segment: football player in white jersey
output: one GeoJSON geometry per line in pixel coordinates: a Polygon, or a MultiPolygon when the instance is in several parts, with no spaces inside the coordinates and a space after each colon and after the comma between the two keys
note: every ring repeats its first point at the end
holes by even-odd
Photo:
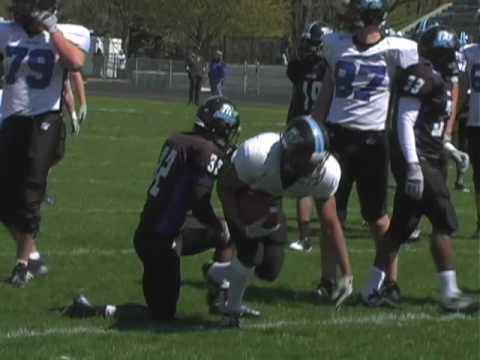
{"type": "Polygon", "coordinates": [[[230,284],[228,299],[224,306],[226,325],[234,327],[239,325],[239,318],[242,313],[242,301],[245,290],[254,275],[263,280],[274,281],[280,273],[284,257],[284,249],[287,242],[287,220],[281,208],[281,198],[286,197],[297,197],[310,195],[317,200],[322,221],[327,234],[332,238],[335,248],[334,256],[338,259],[343,276],[333,294],[338,307],[351,295],[353,278],[341,224],[337,216],[334,197],[341,175],[339,163],[326,150],[327,139],[324,130],[309,116],[301,116],[290,122],[286,130],[282,134],[274,133],[263,133],[242,143],[236,151],[220,176],[218,190],[225,217],[231,233],[231,238],[237,249],[237,254],[230,263],[214,263],[207,272],[210,284],[218,284],[217,291],[226,278],[230,284]],[[265,214],[251,223],[244,216],[256,211],[257,199],[264,199],[270,207],[265,214]],[[242,196],[251,196],[250,209],[241,206],[242,196]]]}
{"type": "MultiPolygon", "coordinates": [[[[410,40],[397,37],[384,37],[381,27],[385,20],[388,8],[387,0],[347,0],[338,3],[338,16],[347,31],[329,34],[324,37],[324,54],[329,66],[316,106],[312,114],[319,121],[326,124],[329,131],[332,152],[340,163],[342,171],[342,176],[336,196],[338,212],[341,220],[346,218],[349,197],[354,182],[359,196],[362,217],[367,223],[376,242],[381,241],[389,225],[389,218],[386,211],[388,176],[388,151],[386,126],[392,87],[400,70],[418,62],[417,44],[410,40]]],[[[335,263],[326,264],[322,263],[322,278],[317,294],[329,296],[327,289],[335,280],[335,263]]],[[[396,284],[396,263],[389,271],[389,281],[385,284],[391,289],[392,296],[399,297],[399,290],[396,284]]]]}
{"type": "Polygon", "coordinates": [[[477,210],[477,228],[474,236],[480,239],[480,44],[476,43],[466,46],[463,50],[467,65],[466,75],[468,76],[470,92],[471,91],[468,105],[469,109],[466,131],[468,142],[468,148],[473,170],[473,176],[475,191],[475,198],[477,210]]]}
{"type": "Polygon", "coordinates": [[[88,30],[82,26],[66,25],[58,25],[56,14],[57,0],[12,0],[10,8],[14,21],[0,23],[0,53],[4,56],[5,77],[2,107],[0,153],[0,219],[8,229],[17,244],[17,261],[9,281],[16,287],[24,287],[36,274],[45,274],[47,269],[37,250],[35,238],[40,226],[40,206],[45,194],[48,171],[52,164],[63,155],[63,142],[65,129],[61,115],[62,93],[66,71],[78,71],[83,65],[90,46],[90,35],[88,30]]]}

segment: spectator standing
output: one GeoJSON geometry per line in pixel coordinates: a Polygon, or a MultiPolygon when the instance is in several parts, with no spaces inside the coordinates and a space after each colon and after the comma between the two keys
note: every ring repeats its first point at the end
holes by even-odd
{"type": "Polygon", "coordinates": [[[209,65],[209,70],[208,74],[210,85],[212,95],[223,96],[223,84],[225,77],[225,70],[226,66],[223,60],[223,53],[219,50],[217,50],[209,65]]]}
{"type": "Polygon", "coordinates": [[[189,78],[189,99],[188,103],[191,104],[193,103],[198,106],[200,101],[200,96],[201,86],[203,78],[205,72],[205,68],[203,59],[196,51],[192,51],[186,60],[185,69],[188,74],[189,78]]]}

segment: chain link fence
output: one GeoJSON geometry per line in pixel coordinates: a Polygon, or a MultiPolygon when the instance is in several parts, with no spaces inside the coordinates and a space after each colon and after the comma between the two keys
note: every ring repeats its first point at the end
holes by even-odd
{"type": "MultiPolygon", "coordinates": [[[[104,80],[104,88],[110,83],[113,91],[122,89],[133,94],[157,94],[178,95],[184,93],[187,97],[189,83],[184,61],[163,59],[155,59],[144,57],[134,57],[126,59],[111,53],[109,57],[95,56],[91,59],[91,66],[86,67],[85,75],[92,79],[104,80]]],[[[262,99],[279,103],[288,103],[291,92],[291,85],[286,76],[286,67],[282,65],[263,65],[259,63],[251,64],[246,62],[242,64],[227,64],[224,85],[224,95],[234,98],[262,99]]],[[[205,74],[201,92],[208,95],[210,91],[207,72],[205,74]]],[[[97,84],[102,81],[95,81],[97,84]]]]}

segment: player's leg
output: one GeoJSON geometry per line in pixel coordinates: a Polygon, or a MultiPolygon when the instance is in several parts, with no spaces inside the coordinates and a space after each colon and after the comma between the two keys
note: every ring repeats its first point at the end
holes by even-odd
{"type": "Polygon", "coordinates": [[[439,174],[439,170],[432,166],[423,166],[424,180],[424,186],[425,212],[432,224],[431,252],[436,267],[440,285],[440,304],[445,311],[452,312],[473,312],[478,311],[480,307],[478,302],[463,296],[457,284],[454,260],[454,254],[451,235],[456,231],[458,225],[455,210],[451,202],[447,184],[439,174]]]}
{"type": "Polygon", "coordinates": [[[134,239],[134,244],[136,252],[143,264],[144,269],[142,281],[144,297],[151,314],[153,320],[163,322],[168,322],[175,319],[176,309],[179,296],[180,286],[180,259],[178,255],[172,247],[173,239],[152,238],[151,235],[146,235],[137,229],[134,239]]]}
{"type": "Polygon", "coordinates": [[[378,242],[376,249],[376,253],[373,265],[369,272],[367,282],[361,292],[362,301],[367,305],[371,306],[388,305],[396,305],[399,299],[389,296],[387,288],[383,287],[387,271],[397,259],[401,245],[406,242],[413,229],[417,226],[423,210],[422,202],[410,199],[404,192],[404,182],[397,178],[397,189],[394,199],[392,218],[389,228],[382,240],[378,242]]]}
{"type": "Polygon", "coordinates": [[[475,193],[475,200],[477,212],[476,224],[477,228],[474,236],[480,239],[480,127],[467,127],[468,145],[468,149],[471,161],[473,172],[473,178],[475,193]]]}
{"type": "MultiPolygon", "coordinates": [[[[389,169],[388,143],[386,134],[382,132],[377,132],[364,137],[362,146],[358,154],[357,167],[357,188],[360,204],[362,217],[369,224],[370,232],[375,241],[376,246],[385,239],[385,235],[389,227],[390,220],[387,214],[388,177],[389,169]]],[[[392,297],[399,297],[399,291],[396,283],[398,275],[398,260],[394,260],[389,266],[391,267],[387,271],[387,279],[386,283],[392,291],[392,297]]]]}
{"type": "Polygon", "coordinates": [[[311,251],[312,247],[310,239],[310,225],[311,217],[313,206],[313,200],[310,196],[296,199],[296,203],[297,219],[299,238],[295,241],[289,244],[289,249],[296,251],[304,251],[308,252],[311,251]]]}

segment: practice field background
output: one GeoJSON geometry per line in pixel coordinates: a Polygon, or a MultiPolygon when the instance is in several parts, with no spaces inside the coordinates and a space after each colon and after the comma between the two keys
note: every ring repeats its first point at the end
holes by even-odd
{"type": "MultiPolygon", "coordinates": [[[[4,281],[0,282],[0,359],[76,359],[345,359],[478,359],[480,352],[480,317],[448,316],[440,313],[437,303],[437,280],[429,253],[429,226],[425,222],[422,242],[405,247],[400,260],[400,283],[403,293],[403,306],[397,310],[365,308],[354,302],[337,312],[330,306],[317,304],[311,294],[319,279],[319,251],[317,245],[310,254],[288,253],[282,275],[273,285],[257,281],[247,292],[246,301],[263,312],[261,320],[245,320],[241,330],[220,329],[218,317],[208,315],[205,300],[206,291],[200,268],[212,253],[182,259],[183,286],[181,290],[178,326],[162,327],[149,324],[95,320],[73,320],[61,317],[58,309],[70,303],[73,296],[82,292],[94,303],[143,303],[141,288],[141,266],[132,249],[132,237],[161,146],[166,136],[178,129],[190,129],[195,109],[183,103],[92,97],[89,103],[89,117],[78,138],[70,138],[65,161],[51,174],[49,193],[56,198],[55,205],[44,208],[40,247],[46,256],[51,273],[45,278],[35,279],[27,289],[14,289],[4,281]]],[[[479,241],[469,238],[475,228],[473,194],[454,192],[461,227],[455,242],[459,282],[466,293],[480,297],[479,241]]],[[[357,200],[353,198],[346,235],[350,246],[357,290],[362,286],[374,254],[371,240],[359,216],[357,200]]],[[[281,131],[285,120],[287,107],[256,107],[240,106],[244,138],[263,131],[281,131]]],[[[14,244],[1,229],[0,276],[6,279],[14,264],[14,244]]],[[[296,237],[294,203],[288,200],[285,204],[290,220],[290,238],[296,237]]],[[[313,227],[318,235],[318,222],[313,227]]],[[[469,174],[467,186],[472,187],[469,174]]]]}

